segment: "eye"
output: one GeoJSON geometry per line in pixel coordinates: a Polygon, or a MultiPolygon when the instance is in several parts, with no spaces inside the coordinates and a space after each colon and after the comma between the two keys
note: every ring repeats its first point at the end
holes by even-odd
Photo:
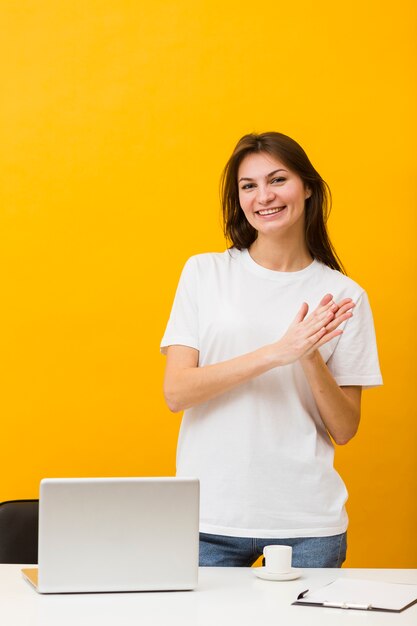
{"type": "Polygon", "coordinates": [[[251,189],[255,187],[254,183],[248,183],[241,186],[242,191],[243,190],[247,190],[251,189]]]}
{"type": "Polygon", "coordinates": [[[271,182],[272,184],[285,182],[286,180],[286,178],[284,177],[276,177],[271,180],[271,182]]]}

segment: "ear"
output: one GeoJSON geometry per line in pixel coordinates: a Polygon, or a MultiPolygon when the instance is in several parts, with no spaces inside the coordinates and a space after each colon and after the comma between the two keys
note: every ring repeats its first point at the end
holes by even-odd
{"type": "Polygon", "coordinates": [[[305,200],[311,197],[312,193],[312,190],[308,187],[306,187],[305,192],[305,200]]]}

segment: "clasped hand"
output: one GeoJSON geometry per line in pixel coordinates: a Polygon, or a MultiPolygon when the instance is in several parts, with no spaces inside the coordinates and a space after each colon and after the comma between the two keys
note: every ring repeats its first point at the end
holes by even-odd
{"type": "Polygon", "coordinates": [[[278,350],[277,355],[282,366],[310,356],[319,348],[343,332],[339,326],[353,315],[352,311],[355,305],[349,297],[336,304],[331,294],[326,294],[312,313],[308,315],[309,305],[304,302],[295,318],[282,338],[273,345],[278,350]]]}

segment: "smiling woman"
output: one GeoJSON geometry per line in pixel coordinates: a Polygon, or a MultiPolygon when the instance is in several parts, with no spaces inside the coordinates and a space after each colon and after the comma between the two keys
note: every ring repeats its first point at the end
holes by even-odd
{"type": "Polygon", "coordinates": [[[315,258],[333,269],[342,271],[343,267],[329,239],[326,227],[331,197],[330,191],[326,183],[313,166],[303,148],[291,138],[280,133],[271,132],[260,135],[246,135],[239,141],[225,168],[222,180],[222,189],[225,235],[237,249],[249,248],[259,236],[257,225],[252,223],[244,209],[252,201],[252,209],[259,202],[258,212],[262,210],[263,203],[267,202],[265,209],[281,201],[283,209],[289,193],[292,200],[297,199],[292,196],[299,193],[298,211],[305,212],[298,226],[304,228],[303,232],[298,232],[299,241],[305,242],[311,258],[315,258]],[[247,175],[251,172],[261,178],[256,181],[247,175]],[[267,194],[263,199],[259,193],[267,194]]]}
{"type": "Polygon", "coordinates": [[[161,347],[167,358],[164,393],[171,411],[185,410],[178,443],[177,472],[179,476],[197,476],[201,483],[200,565],[248,566],[257,559],[266,543],[292,545],[294,567],[340,567],[345,558],[347,521],[345,506],[347,491],[333,465],[334,443],[345,444],[355,435],[360,420],[361,388],[379,385],[381,381],[371,312],[365,291],[341,272],[341,265],[326,232],[328,188],[297,142],[279,133],[247,135],[240,140],[226,166],[222,180],[224,228],[232,247],[223,253],[203,254],[190,258],[183,271],[161,347]]]}

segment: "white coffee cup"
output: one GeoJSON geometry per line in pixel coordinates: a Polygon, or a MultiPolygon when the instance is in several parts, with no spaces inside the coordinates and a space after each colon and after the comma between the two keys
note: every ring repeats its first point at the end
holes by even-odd
{"type": "Polygon", "coordinates": [[[292,554],[292,547],[283,545],[268,545],[264,547],[263,552],[265,559],[265,571],[272,574],[285,574],[291,572],[292,554]]]}

